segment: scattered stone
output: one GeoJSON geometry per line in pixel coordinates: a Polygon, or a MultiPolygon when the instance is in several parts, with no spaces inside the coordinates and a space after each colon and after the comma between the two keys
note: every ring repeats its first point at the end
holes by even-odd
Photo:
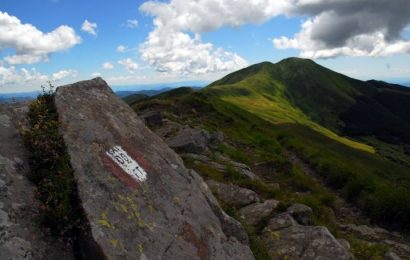
{"type": "Polygon", "coordinates": [[[349,242],[345,239],[337,239],[337,240],[342,246],[348,250],[350,250],[351,246],[349,242]]]}
{"type": "Polygon", "coordinates": [[[289,214],[285,213],[271,220],[267,227],[263,231],[262,238],[268,250],[269,255],[273,259],[332,259],[336,260],[353,259],[353,257],[348,250],[338,242],[328,230],[327,228],[318,226],[316,227],[298,225],[289,214]]]}
{"type": "Polygon", "coordinates": [[[257,225],[259,222],[268,217],[272,214],[277,207],[279,203],[279,201],[275,200],[267,200],[262,203],[255,203],[247,206],[239,210],[240,216],[247,224],[252,225],[257,225]]]}
{"type": "MultiPolygon", "coordinates": [[[[227,164],[232,169],[240,174],[246,178],[254,180],[259,179],[259,177],[255,175],[247,165],[233,161],[225,157],[219,156],[218,159],[224,162],[224,164],[218,163],[206,156],[201,154],[195,154],[190,153],[186,154],[183,154],[180,156],[189,158],[194,159],[194,160],[207,165],[217,170],[223,172],[228,172],[228,168],[227,164]]],[[[280,188],[277,185],[278,189],[280,188]]]]}
{"type": "Polygon", "coordinates": [[[340,225],[341,228],[346,231],[349,232],[353,233],[360,236],[360,237],[365,238],[371,240],[375,240],[377,241],[383,238],[383,237],[390,236],[390,233],[384,229],[380,228],[374,228],[364,225],[346,224],[348,225],[340,225]]]}
{"type": "Polygon", "coordinates": [[[195,153],[200,154],[207,151],[208,147],[207,147],[210,141],[210,136],[208,132],[204,130],[191,128],[187,127],[189,128],[184,128],[179,131],[175,135],[165,139],[166,143],[175,151],[178,153],[195,153]]]}
{"type": "Polygon", "coordinates": [[[254,191],[231,184],[226,184],[215,182],[217,181],[209,180],[206,182],[217,198],[224,203],[239,208],[246,206],[250,204],[259,202],[260,200],[258,196],[254,191]]]}
{"type": "Polygon", "coordinates": [[[293,226],[294,226],[298,225],[296,221],[294,220],[292,216],[287,213],[283,213],[276,216],[269,221],[267,226],[265,228],[266,230],[275,231],[293,226]]]}
{"type": "Polygon", "coordinates": [[[399,253],[400,255],[407,256],[407,257],[410,256],[410,246],[408,245],[397,242],[390,240],[386,239],[388,240],[382,240],[384,241],[382,242],[391,247],[395,250],[395,252],[399,253]]]}
{"type": "Polygon", "coordinates": [[[287,209],[287,212],[293,216],[293,217],[299,224],[304,225],[311,225],[313,222],[312,218],[313,216],[313,212],[311,208],[303,204],[299,204],[298,203],[294,204],[287,209]]]}
{"type": "Polygon", "coordinates": [[[218,158],[218,160],[220,160],[225,163],[229,165],[236,171],[242,175],[245,176],[250,179],[254,180],[259,179],[252,171],[250,167],[245,164],[233,161],[225,156],[219,155],[218,158]]]}
{"type": "Polygon", "coordinates": [[[145,124],[149,127],[158,127],[162,126],[163,122],[163,118],[161,113],[159,112],[154,111],[150,111],[139,116],[145,121],[145,124]]]}
{"type": "MultiPolygon", "coordinates": [[[[182,159],[162,141],[163,140],[149,130],[131,108],[118,98],[100,77],[89,81],[85,81],[57,88],[55,100],[61,124],[60,130],[63,135],[78,184],[79,197],[86,216],[91,226],[91,238],[103,256],[109,259],[254,259],[247,242],[246,235],[240,226],[223,212],[201,178],[195,173],[185,168],[182,159]],[[78,116],[80,111],[88,120],[83,120],[78,116]]],[[[173,140],[175,145],[183,150],[198,152],[198,147],[205,148],[200,144],[195,143],[204,132],[188,130],[173,140]]]]}
{"type": "Polygon", "coordinates": [[[222,131],[218,131],[211,133],[210,140],[210,141],[212,145],[218,145],[223,142],[224,138],[224,135],[222,131]]]}
{"type": "Polygon", "coordinates": [[[391,251],[390,251],[386,253],[384,257],[384,260],[401,260],[401,258],[395,253],[391,251]]]}

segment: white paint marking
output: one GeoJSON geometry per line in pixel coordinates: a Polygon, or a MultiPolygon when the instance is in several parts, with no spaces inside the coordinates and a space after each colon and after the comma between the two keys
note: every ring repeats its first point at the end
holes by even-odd
{"type": "Polygon", "coordinates": [[[122,147],[117,145],[108,150],[106,153],[111,159],[115,162],[129,175],[134,179],[141,182],[146,180],[147,176],[146,172],[132,157],[128,155],[126,151],[122,149],[122,147]]]}

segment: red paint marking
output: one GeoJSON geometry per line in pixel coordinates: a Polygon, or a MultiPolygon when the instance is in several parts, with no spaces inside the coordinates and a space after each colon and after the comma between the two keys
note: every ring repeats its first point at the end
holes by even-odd
{"type": "Polygon", "coordinates": [[[103,157],[103,161],[106,167],[121,181],[129,187],[133,189],[137,188],[139,185],[133,178],[126,173],[125,173],[123,169],[112,160],[109,156],[104,153],[103,157]]]}
{"type": "Polygon", "coordinates": [[[127,143],[123,142],[122,141],[122,146],[125,151],[135,160],[137,161],[140,166],[144,168],[144,169],[149,175],[149,171],[153,170],[149,162],[145,159],[143,154],[132,147],[127,143]]]}

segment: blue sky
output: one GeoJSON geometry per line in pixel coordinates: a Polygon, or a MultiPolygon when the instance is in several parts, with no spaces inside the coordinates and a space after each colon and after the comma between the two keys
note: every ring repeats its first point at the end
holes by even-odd
{"type": "Polygon", "coordinates": [[[399,1],[406,5],[406,0],[387,1],[381,0],[379,7],[368,0],[250,0],[198,0],[194,1],[178,0],[155,2],[128,0],[115,1],[107,0],[2,0],[0,4],[0,92],[19,92],[37,89],[48,80],[58,85],[101,76],[112,86],[195,81],[213,81],[228,73],[248,65],[264,61],[277,62],[286,57],[299,56],[313,59],[318,63],[337,71],[359,79],[378,79],[399,82],[410,82],[410,8],[400,8],[389,3],[399,1]],[[350,7],[352,12],[346,12],[350,7]]]}

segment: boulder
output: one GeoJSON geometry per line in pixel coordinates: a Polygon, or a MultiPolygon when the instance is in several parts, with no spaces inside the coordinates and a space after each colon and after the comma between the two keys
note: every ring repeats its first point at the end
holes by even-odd
{"type": "Polygon", "coordinates": [[[210,188],[218,199],[224,203],[228,205],[233,206],[239,208],[246,206],[253,203],[259,202],[260,200],[258,196],[254,191],[231,184],[225,184],[217,182],[212,180],[208,180],[207,183],[210,188]]]}
{"type": "Polygon", "coordinates": [[[0,104],[0,210],[0,259],[74,259],[71,249],[59,241],[57,241],[47,234],[43,232],[38,220],[39,216],[38,208],[39,206],[35,196],[36,190],[35,186],[29,181],[27,177],[29,170],[28,154],[24,147],[22,139],[17,128],[25,115],[27,110],[27,104],[23,103],[0,104]]]}
{"type": "Polygon", "coordinates": [[[352,249],[351,248],[351,246],[349,242],[345,239],[337,239],[337,240],[342,246],[348,250],[352,249]]]}
{"type": "Polygon", "coordinates": [[[314,259],[325,259],[334,260],[353,259],[353,257],[349,251],[337,241],[329,231],[324,227],[304,226],[296,223],[289,214],[285,213],[271,220],[262,232],[262,239],[268,251],[269,256],[273,259],[291,259],[289,260],[303,259],[307,260],[314,259]]]}
{"type": "MultiPolygon", "coordinates": [[[[219,163],[214,160],[212,160],[208,157],[204,155],[200,154],[195,154],[190,153],[186,154],[182,154],[181,156],[185,158],[189,158],[207,165],[221,172],[227,172],[228,170],[228,166],[235,171],[242,175],[243,177],[254,180],[259,179],[259,177],[255,175],[247,165],[233,161],[225,157],[221,156],[218,157],[218,160],[223,162],[224,164],[219,163]]],[[[279,186],[276,187],[279,189],[279,186]]]]}
{"type": "Polygon", "coordinates": [[[210,143],[210,134],[204,130],[187,127],[182,129],[174,135],[170,137],[165,139],[166,143],[175,151],[179,153],[196,153],[200,154],[206,151],[209,143],[210,143]]]}
{"type": "Polygon", "coordinates": [[[250,179],[254,180],[259,179],[252,171],[250,167],[247,165],[242,163],[236,162],[224,156],[220,155],[219,154],[218,159],[228,165],[229,165],[236,171],[242,175],[245,176],[250,179]]]}
{"type": "Polygon", "coordinates": [[[293,217],[299,224],[306,225],[311,225],[313,222],[313,218],[312,220],[313,214],[312,209],[309,207],[303,204],[296,203],[289,207],[287,210],[288,213],[293,216],[293,217]]]}
{"type": "Polygon", "coordinates": [[[401,258],[395,253],[391,251],[390,251],[386,253],[384,257],[384,260],[401,260],[401,258]]]}
{"type": "Polygon", "coordinates": [[[139,116],[144,119],[145,124],[149,127],[157,127],[162,126],[163,122],[162,114],[159,112],[153,111],[149,111],[139,116]]]}
{"type": "Polygon", "coordinates": [[[353,233],[361,237],[369,240],[378,241],[384,238],[393,237],[394,235],[390,233],[386,230],[378,227],[373,228],[366,225],[345,224],[347,225],[341,225],[339,226],[341,229],[350,233],[353,233]]]}
{"type": "Polygon", "coordinates": [[[294,226],[298,225],[296,221],[294,220],[292,216],[287,213],[282,213],[269,220],[268,224],[265,228],[265,230],[274,231],[275,231],[293,226],[294,226]]]}
{"type": "Polygon", "coordinates": [[[210,141],[212,145],[218,145],[223,142],[224,138],[224,135],[222,131],[218,131],[211,133],[210,140],[210,141]]]}
{"type": "Polygon", "coordinates": [[[254,259],[247,243],[246,235],[238,223],[223,212],[201,178],[195,173],[185,168],[182,159],[165,144],[163,140],[149,130],[132,109],[116,96],[103,79],[97,78],[92,80],[75,83],[57,88],[55,96],[55,101],[60,121],[60,130],[63,135],[77,182],[80,202],[91,229],[91,238],[97,245],[103,256],[108,259],[254,259]]]}
{"type": "Polygon", "coordinates": [[[272,214],[279,204],[279,201],[273,200],[267,200],[262,203],[255,203],[247,206],[239,210],[240,216],[247,224],[252,225],[256,225],[263,220],[268,217],[272,214]]]}

